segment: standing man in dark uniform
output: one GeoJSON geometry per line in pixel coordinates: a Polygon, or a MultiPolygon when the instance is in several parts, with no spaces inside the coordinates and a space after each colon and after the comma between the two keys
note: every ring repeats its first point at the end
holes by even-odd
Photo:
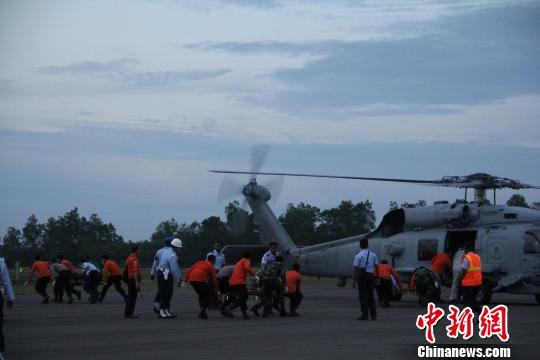
{"type": "MultiPolygon", "coordinates": [[[[11,281],[9,275],[8,269],[3,258],[0,257],[0,285],[4,286],[5,291],[5,295],[7,299],[6,303],[9,310],[11,308],[14,302],[15,298],[13,289],[11,281]]],[[[5,350],[4,338],[3,331],[3,324],[4,312],[3,314],[4,306],[4,295],[0,290],[0,358],[3,358],[3,354],[5,350]]]]}
{"type": "Polygon", "coordinates": [[[353,287],[355,287],[358,282],[358,291],[362,315],[358,320],[368,320],[368,312],[372,319],[376,320],[376,305],[374,297],[375,283],[375,272],[377,271],[378,261],[376,254],[368,250],[368,239],[363,237],[360,241],[360,246],[361,250],[355,257],[353,264],[354,269],[353,274],[353,287]]]}
{"type": "Polygon", "coordinates": [[[138,248],[137,244],[131,247],[131,252],[126,261],[125,265],[127,272],[127,277],[128,291],[124,315],[124,319],[134,319],[139,318],[135,315],[133,315],[137,298],[138,292],[140,289],[141,274],[137,256],[138,248]]]}

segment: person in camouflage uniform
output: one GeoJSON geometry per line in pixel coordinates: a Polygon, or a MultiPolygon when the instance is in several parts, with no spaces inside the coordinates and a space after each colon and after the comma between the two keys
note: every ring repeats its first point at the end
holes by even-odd
{"type": "Polygon", "coordinates": [[[269,263],[259,271],[258,275],[260,283],[259,285],[261,290],[261,301],[251,308],[251,310],[255,315],[259,316],[258,309],[264,305],[264,311],[262,316],[265,317],[273,313],[272,308],[274,302],[277,303],[280,314],[280,316],[286,316],[284,300],[283,296],[284,292],[285,274],[282,264],[283,258],[279,255],[275,261],[269,263]]]}
{"type": "Polygon", "coordinates": [[[425,267],[420,267],[414,270],[413,279],[415,292],[418,297],[418,301],[420,305],[425,306],[430,302],[439,302],[442,300],[440,299],[441,285],[439,279],[435,273],[425,267]]]}

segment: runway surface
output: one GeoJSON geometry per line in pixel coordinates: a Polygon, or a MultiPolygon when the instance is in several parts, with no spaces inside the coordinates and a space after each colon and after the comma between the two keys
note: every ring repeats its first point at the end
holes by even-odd
{"type": "MultiPolygon", "coordinates": [[[[209,313],[211,319],[201,320],[197,318],[196,296],[191,289],[175,289],[172,309],[178,313],[178,319],[160,320],[151,312],[153,294],[145,293],[143,299],[138,299],[136,312],[141,318],[134,320],[123,320],[123,301],[117,293],[110,291],[103,304],[90,304],[83,300],[74,304],[40,304],[38,295],[18,296],[15,307],[5,311],[4,333],[6,338],[6,358],[10,360],[21,359],[116,359],[196,359],[200,360],[243,359],[416,359],[417,345],[425,345],[424,334],[415,328],[416,317],[423,312],[410,294],[388,309],[378,309],[378,321],[358,321],[359,309],[355,290],[349,288],[304,288],[305,300],[300,309],[301,318],[255,318],[244,320],[237,311],[235,319],[222,318],[216,310],[209,313]]],[[[503,301],[509,305],[509,327],[512,358],[536,358],[540,352],[540,307],[531,296],[512,296],[496,293],[493,300],[497,302],[503,301]]],[[[436,329],[437,343],[452,343],[446,336],[444,327],[448,324],[443,318],[436,329]]],[[[496,338],[483,340],[476,336],[467,343],[504,345],[496,338]]]]}

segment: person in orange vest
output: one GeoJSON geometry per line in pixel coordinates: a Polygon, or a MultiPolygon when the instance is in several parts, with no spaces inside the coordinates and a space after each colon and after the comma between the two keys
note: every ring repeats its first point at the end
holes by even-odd
{"type": "Polygon", "coordinates": [[[401,291],[402,285],[401,280],[399,276],[393,267],[389,265],[387,260],[382,260],[378,267],[376,271],[376,275],[379,279],[379,294],[381,303],[383,308],[387,308],[391,306],[389,302],[392,297],[393,290],[394,284],[393,286],[392,276],[401,291]]]}
{"type": "Polygon", "coordinates": [[[40,259],[40,256],[35,256],[35,260],[32,266],[31,271],[27,280],[24,285],[27,286],[32,280],[33,274],[37,273],[38,280],[36,282],[35,289],[38,294],[43,297],[42,304],[49,304],[49,297],[46,290],[48,285],[51,280],[51,270],[48,262],[40,259]]]}
{"type": "Polygon", "coordinates": [[[452,270],[452,261],[449,255],[445,253],[438,253],[432,258],[431,263],[431,267],[432,271],[436,273],[440,277],[441,283],[446,280],[451,278],[452,270]]]}
{"type": "Polygon", "coordinates": [[[287,293],[283,296],[290,298],[290,307],[289,316],[299,316],[296,310],[297,310],[303,299],[303,295],[300,289],[301,285],[302,277],[300,273],[300,265],[296,263],[292,265],[292,270],[286,272],[285,275],[286,284],[287,288],[287,293]]]}
{"type": "Polygon", "coordinates": [[[476,299],[479,290],[482,283],[481,260],[480,256],[474,253],[474,246],[471,242],[464,245],[465,255],[462,261],[461,283],[463,295],[463,301],[464,305],[470,307],[475,313],[480,314],[480,308],[476,299]]]}
{"type": "Polygon", "coordinates": [[[127,277],[128,291],[124,314],[124,319],[134,319],[139,318],[134,313],[137,297],[138,292],[140,291],[141,273],[137,257],[138,247],[136,244],[131,247],[131,252],[126,260],[125,265],[127,272],[127,277]]]}
{"type": "MultiPolygon", "coordinates": [[[[234,267],[233,272],[229,280],[229,284],[231,285],[231,291],[236,295],[234,301],[233,308],[240,306],[245,320],[250,318],[247,313],[247,303],[249,296],[247,288],[247,278],[248,274],[255,275],[255,271],[251,268],[251,260],[252,256],[248,253],[243,255],[242,259],[237,262],[234,267]]],[[[233,302],[233,297],[230,297],[223,305],[225,309],[233,302]]]]}
{"type": "Polygon", "coordinates": [[[102,271],[104,285],[102,288],[99,300],[101,302],[103,301],[109,288],[114,284],[116,290],[123,298],[126,303],[127,299],[126,294],[121,285],[121,271],[119,267],[116,262],[110,259],[108,255],[103,255],[104,265],[102,271]]]}
{"type": "Polygon", "coordinates": [[[199,318],[202,319],[208,319],[207,310],[217,297],[218,288],[218,284],[216,276],[215,263],[216,257],[211,254],[207,256],[207,260],[199,261],[190,267],[185,276],[185,282],[189,282],[190,284],[198,295],[198,300],[200,309],[199,318]]]}

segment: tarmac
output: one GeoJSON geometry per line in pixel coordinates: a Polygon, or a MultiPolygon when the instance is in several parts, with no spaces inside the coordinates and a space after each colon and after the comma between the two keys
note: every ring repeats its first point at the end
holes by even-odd
{"type": "MultiPolygon", "coordinates": [[[[175,289],[172,308],[179,316],[175,319],[158,319],[151,310],[154,293],[144,293],[137,303],[136,313],[141,318],[130,320],[123,319],[124,304],[120,296],[112,288],[102,304],[90,304],[84,299],[73,304],[40,304],[39,295],[19,295],[12,310],[5,310],[4,334],[6,339],[6,360],[23,359],[115,359],[195,359],[200,360],[249,359],[417,359],[418,346],[427,344],[423,333],[415,327],[416,317],[426,311],[417,305],[415,297],[409,294],[386,310],[379,308],[377,321],[358,321],[359,309],[356,291],[351,288],[304,288],[304,301],[299,310],[301,316],[297,318],[273,316],[265,319],[253,317],[249,320],[242,319],[237,309],[235,319],[224,318],[216,311],[210,311],[208,320],[197,319],[198,308],[195,293],[190,289],[175,289]]],[[[494,303],[503,302],[509,306],[509,342],[504,344],[498,338],[480,339],[477,334],[465,344],[493,344],[498,347],[510,346],[513,358],[537,358],[540,351],[540,307],[531,296],[494,294],[494,303]]],[[[437,345],[463,343],[447,338],[445,328],[447,322],[442,319],[436,328],[437,345]]]]}

